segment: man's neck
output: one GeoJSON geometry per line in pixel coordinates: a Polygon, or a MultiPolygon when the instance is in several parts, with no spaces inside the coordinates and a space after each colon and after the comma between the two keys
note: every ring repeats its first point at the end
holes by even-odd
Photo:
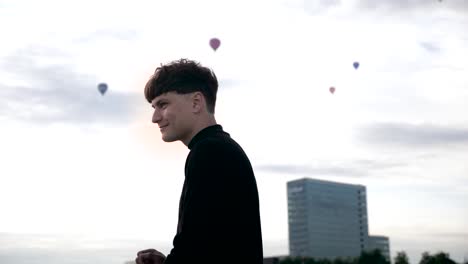
{"type": "Polygon", "coordinates": [[[184,145],[188,147],[188,145],[195,135],[196,135],[202,130],[210,126],[216,125],[217,123],[214,116],[210,116],[212,117],[206,119],[206,120],[199,122],[192,132],[190,136],[187,139],[183,140],[182,141],[184,145]]]}

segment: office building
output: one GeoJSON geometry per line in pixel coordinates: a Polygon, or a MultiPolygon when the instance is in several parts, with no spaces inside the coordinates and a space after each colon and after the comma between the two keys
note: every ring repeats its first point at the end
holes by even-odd
{"type": "Polygon", "coordinates": [[[368,250],[371,251],[377,248],[388,261],[391,261],[390,256],[390,251],[389,238],[385,236],[380,236],[372,235],[370,236],[369,237],[369,241],[368,250]]]}
{"type": "Polygon", "coordinates": [[[339,257],[357,257],[368,248],[368,229],[366,189],[363,185],[346,184],[314,179],[299,179],[287,183],[289,238],[289,246],[290,256],[294,257],[298,256],[318,258],[326,258],[333,259],[339,257]]]}

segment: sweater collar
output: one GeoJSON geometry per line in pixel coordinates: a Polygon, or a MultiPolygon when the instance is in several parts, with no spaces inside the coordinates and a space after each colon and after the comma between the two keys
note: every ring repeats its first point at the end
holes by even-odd
{"type": "Polygon", "coordinates": [[[191,149],[195,146],[195,144],[205,138],[215,134],[223,131],[222,126],[218,124],[210,126],[209,126],[201,130],[193,137],[188,145],[188,148],[191,149]]]}

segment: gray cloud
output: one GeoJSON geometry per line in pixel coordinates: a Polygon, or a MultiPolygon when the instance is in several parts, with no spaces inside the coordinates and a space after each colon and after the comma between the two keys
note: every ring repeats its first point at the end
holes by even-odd
{"type": "MultiPolygon", "coordinates": [[[[55,47],[36,46],[22,49],[11,55],[0,60],[0,69],[3,74],[10,76],[19,81],[14,84],[0,81],[0,119],[11,119],[46,124],[59,122],[74,123],[125,123],[131,120],[139,109],[145,106],[146,102],[141,88],[141,93],[130,93],[118,92],[112,88],[118,84],[108,83],[109,87],[107,93],[103,96],[97,91],[97,84],[102,81],[91,75],[77,72],[72,65],[66,62],[71,58],[67,53],[55,47]],[[53,64],[45,64],[52,60],[53,64]]],[[[241,83],[235,79],[219,79],[220,90],[229,89],[241,83]]]]}
{"type": "Polygon", "coordinates": [[[417,235],[424,236],[429,236],[441,238],[458,239],[463,239],[467,241],[468,241],[468,232],[447,232],[443,233],[422,233],[417,235]]]}
{"type": "MultiPolygon", "coordinates": [[[[155,248],[166,254],[172,249],[171,241],[163,242],[155,240],[133,239],[107,239],[95,240],[96,236],[90,239],[75,236],[55,235],[33,234],[9,234],[0,232],[0,263],[5,264],[48,264],[69,263],[73,264],[106,263],[122,264],[127,263],[131,263],[135,258],[138,251],[148,248],[155,248]],[[96,242],[100,247],[96,248],[91,247],[83,248],[83,244],[88,242],[95,246],[96,242]],[[54,243],[50,245],[45,244],[44,241],[53,241],[54,243]],[[9,245],[15,245],[13,248],[9,245]]],[[[275,255],[287,249],[287,241],[274,241],[264,240],[264,251],[266,255],[275,255]]]]}
{"type": "Polygon", "coordinates": [[[113,90],[111,84],[105,96],[101,96],[96,88],[98,82],[94,76],[79,73],[74,70],[72,65],[66,63],[67,55],[62,52],[52,49],[41,47],[36,47],[21,50],[10,56],[0,61],[0,68],[3,73],[13,77],[13,79],[21,81],[21,84],[4,83],[0,83],[0,118],[19,120],[27,122],[47,123],[64,122],[91,123],[95,122],[102,123],[117,123],[128,122],[135,113],[136,108],[145,103],[143,96],[138,94],[117,92],[113,90]],[[52,60],[55,64],[46,64],[42,62],[52,60]]]}
{"type": "Polygon", "coordinates": [[[304,165],[280,165],[277,164],[273,165],[261,165],[256,167],[257,170],[264,171],[273,172],[287,174],[296,174],[319,175],[324,175],[345,176],[349,176],[356,177],[365,176],[368,174],[363,171],[357,170],[354,168],[347,168],[336,166],[337,167],[332,166],[328,167],[316,167],[304,165]]]}
{"type": "Polygon", "coordinates": [[[399,145],[411,147],[425,147],[445,145],[450,144],[448,145],[468,144],[468,128],[442,126],[431,124],[424,124],[418,125],[406,123],[375,123],[364,128],[357,138],[362,141],[373,144],[394,145],[399,145]]]}
{"type": "Polygon", "coordinates": [[[81,250],[71,249],[63,250],[36,248],[25,248],[27,249],[4,250],[0,250],[0,263],[5,264],[42,264],[46,263],[50,264],[61,263],[79,264],[96,263],[124,263],[124,262],[135,258],[137,251],[142,249],[134,250],[125,248],[107,249],[95,249],[81,250]]]}
{"type": "MultiPolygon", "coordinates": [[[[427,11],[439,9],[447,9],[458,12],[468,12],[468,1],[462,0],[403,0],[358,0],[353,8],[360,11],[373,11],[371,12],[380,11],[387,14],[392,13],[403,13],[421,10],[427,11]]],[[[307,13],[314,15],[335,8],[340,8],[345,1],[335,0],[320,0],[316,1],[310,0],[305,0],[301,6],[307,13]]]]}
{"type": "Polygon", "coordinates": [[[381,0],[377,1],[373,0],[362,0],[358,2],[358,7],[374,9],[389,10],[399,10],[403,11],[417,9],[423,9],[446,8],[453,9],[459,11],[463,10],[468,12],[468,2],[464,0],[441,0],[443,1],[435,0],[381,0]]]}
{"type": "Polygon", "coordinates": [[[363,160],[362,160],[357,160],[346,163],[336,164],[330,164],[327,162],[321,162],[321,164],[316,166],[312,165],[306,165],[300,164],[296,165],[270,164],[260,165],[256,167],[259,171],[278,172],[276,173],[295,174],[320,175],[342,176],[351,177],[362,177],[367,176],[374,171],[407,166],[407,163],[392,161],[363,160]]]}
{"type": "Polygon", "coordinates": [[[384,8],[405,9],[417,7],[432,6],[437,0],[432,1],[422,0],[384,0],[378,1],[366,0],[362,0],[358,2],[358,6],[362,7],[371,8],[384,8]]]}
{"type": "Polygon", "coordinates": [[[306,12],[311,13],[315,13],[319,11],[323,11],[340,5],[342,1],[338,0],[317,0],[319,1],[304,0],[304,8],[306,12]]]}
{"type": "Polygon", "coordinates": [[[435,43],[431,42],[421,42],[419,43],[422,48],[431,53],[436,53],[440,51],[440,47],[435,43]]]}

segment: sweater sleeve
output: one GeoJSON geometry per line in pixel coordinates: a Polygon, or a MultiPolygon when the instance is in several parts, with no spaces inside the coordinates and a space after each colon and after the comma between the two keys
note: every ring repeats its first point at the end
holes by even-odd
{"type": "Polygon", "coordinates": [[[188,164],[188,168],[186,177],[187,191],[185,195],[183,208],[179,222],[180,230],[173,240],[173,248],[164,263],[169,264],[202,263],[219,263],[219,257],[226,255],[227,249],[227,244],[221,242],[229,240],[229,224],[233,220],[230,216],[235,199],[235,193],[233,189],[236,185],[232,183],[236,160],[227,149],[223,149],[220,145],[210,141],[202,143],[196,148],[188,164]]]}

